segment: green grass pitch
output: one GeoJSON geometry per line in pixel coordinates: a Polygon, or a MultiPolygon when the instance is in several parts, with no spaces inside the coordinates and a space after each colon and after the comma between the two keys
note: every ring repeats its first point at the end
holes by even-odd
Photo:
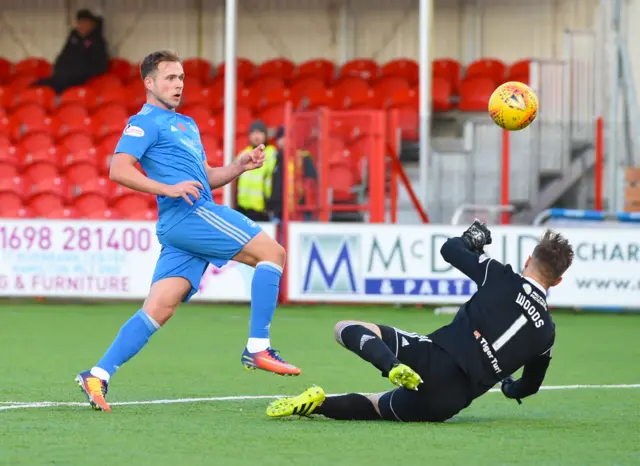
{"type": "MultiPolygon", "coordinates": [[[[640,465],[640,388],[584,388],[545,390],[519,404],[491,392],[444,425],[340,422],[320,418],[267,419],[264,411],[270,399],[190,401],[184,399],[296,394],[314,383],[331,393],[384,391],[392,387],[375,369],[333,342],[333,324],[340,319],[357,319],[393,325],[424,334],[450,321],[451,316],[435,316],[430,310],[383,307],[281,307],[272,326],[272,341],[286,359],[302,368],[303,374],[296,378],[279,377],[262,372],[246,372],[239,362],[248,331],[248,306],[210,305],[184,305],[169,324],[152,338],[148,346],[113,377],[108,400],[115,402],[182,399],[181,403],[115,405],[111,414],[90,411],[73,380],[77,372],[90,367],[102,354],[124,321],[136,310],[135,304],[98,304],[73,305],[2,302],[0,306],[0,465],[9,465],[245,465],[450,465],[640,465]],[[84,404],[33,407],[27,404],[44,401],[84,404]]],[[[557,340],[546,386],[640,384],[640,316],[559,313],[554,316],[557,326],[557,340]]]]}

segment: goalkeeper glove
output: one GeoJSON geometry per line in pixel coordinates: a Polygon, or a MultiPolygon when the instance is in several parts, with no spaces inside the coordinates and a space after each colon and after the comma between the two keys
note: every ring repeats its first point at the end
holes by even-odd
{"type": "MultiPolygon", "coordinates": [[[[508,376],[500,382],[501,388],[501,390],[505,397],[510,398],[514,398],[508,394],[506,390],[508,390],[509,386],[515,382],[512,376],[508,376]]],[[[519,403],[517,404],[522,404],[522,403],[521,399],[517,398],[514,399],[519,403]]]]}
{"type": "Polygon", "coordinates": [[[476,219],[462,235],[462,238],[468,248],[475,252],[481,253],[485,245],[490,245],[492,242],[491,233],[485,224],[476,219]]]}

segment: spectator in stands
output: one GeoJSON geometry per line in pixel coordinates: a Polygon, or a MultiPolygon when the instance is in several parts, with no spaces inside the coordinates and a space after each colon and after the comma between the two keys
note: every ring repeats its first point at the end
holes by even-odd
{"type": "MultiPolygon", "coordinates": [[[[297,149],[295,159],[289,161],[287,173],[289,185],[290,198],[288,203],[291,209],[295,198],[299,205],[304,205],[308,199],[313,204],[313,200],[309,198],[315,190],[315,185],[317,181],[317,173],[311,155],[306,151],[297,149]],[[294,176],[296,172],[302,175],[302,183],[298,185],[296,189],[294,176]],[[294,170],[295,166],[297,163],[297,170],[294,170]]],[[[277,151],[275,154],[275,162],[271,174],[271,187],[267,201],[267,210],[271,221],[279,224],[282,218],[282,214],[285,204],[283,200],[283,183],[284,171],[282,167],[283,156],[285,148],[285,127],[280,127],[276,133],[275,140],[277,151]]],[[[311,220],[311,212],[305,212],[303,216],[305,220],[311,220]]]]}
{"type": "MultiPolygon", "coordinates": [[[[272,145],[267,145],[264,151],[265,157],[265,161],[263,167],[243,173],[237,180],[236,197],[237,205],[236,209],[247,217],[257,222],[269,222],[269,217],[266,210],[266,199],[271,191],[271,175],[275,161],[275,156],[276,148],[272,145]]],[[[266,144],[267,138],[267,129],[265,124],[261,120],[256,120],[251,124],[249,132],[249,146],[242,151],[253,149],[262,144],[266,144]]]]}
{"type": "Polygon", "coordinates": [[[52,87],[58,94],[71,87],[81,85],[92,78],[107,72],[109,60],[106,41],[103,35],[103,19],[87,9],[77,11],[76,18],[76,26],[70,33],[64,47],[54,63],[52,76],[38,81],[33,85],[52,87]]]}

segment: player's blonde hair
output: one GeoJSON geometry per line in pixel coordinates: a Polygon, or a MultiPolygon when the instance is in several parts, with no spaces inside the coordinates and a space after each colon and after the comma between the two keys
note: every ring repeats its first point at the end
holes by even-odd
{"type": "Polygon", "coordinates": [[[168,50],[161,50],[148,54],[142,61],[140,65],[140,75],[143,80],[158,69],[158,65],[163,62],[174,62],[183,63],[179,57],[175,52],[168,50]]]}
{"type": "Polygon", "coordinates": [[[553,284],[562,276],[571,265],[574,257],[574,251],[569,241],[560,234],[551,230],[547,230],[538,244],[535,248],[532,254],[532,262],[536,270],[548,284],[553,284]]]}

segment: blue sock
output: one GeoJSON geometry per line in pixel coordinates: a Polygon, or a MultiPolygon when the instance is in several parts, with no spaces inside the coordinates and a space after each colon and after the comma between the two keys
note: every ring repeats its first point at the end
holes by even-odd
{"type": "Polygon", "coordinates": [[[160,326],[141,309],[123,325],[115,339],[100,361],[96,365],[96,367],[104,370],[111,376],[118,370],[120,366],[129,360],[141,350],[160,326]]]}
{"type": "Polygon", "coordinates": [[[279,285],[282,274],[282,268],[274,263],[268,262],[260,262],[256,267],[251,286],[251,310],[250,329],[249,338],[269,339],[269,328],[275,312],[279,290],[279,285]]]}

